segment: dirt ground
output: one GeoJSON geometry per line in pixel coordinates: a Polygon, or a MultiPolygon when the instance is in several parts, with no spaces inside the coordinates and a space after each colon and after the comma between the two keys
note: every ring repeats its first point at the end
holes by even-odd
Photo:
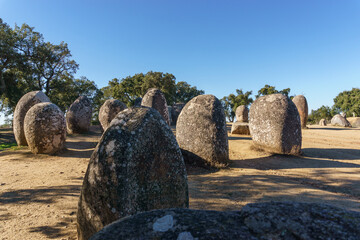
{"type": "MultiPolygon", "coordinates": [[[[360,127],[351,129],[330,127],[310,126],[310,129],[303,130],[303,157],[297,157],[274,155],[253,150],[250,136],[236,135],[229,135],[229,142],[231,163],[229,168],[217,171],[212,171],[189,167],[188,174],[190,197],[190,208],[199,209],[222,210],[238,210],[247,203],[266,201],[284,201],[321,202],[356,211],[360,211],[360,127]]],[[[67,149],[57,156],[34,155],[26,148],[15,150],[0,151],[0,239],[76,239],[76,215],[77,203],[82,182],[89,158],[101,135],[99,129],[92,127],[92,131],[84,135],[72,135],[68,136],[66,145],[67,149]]],[[[10,131],[0,130],[0,139],[12,137],[10,131]]]]}

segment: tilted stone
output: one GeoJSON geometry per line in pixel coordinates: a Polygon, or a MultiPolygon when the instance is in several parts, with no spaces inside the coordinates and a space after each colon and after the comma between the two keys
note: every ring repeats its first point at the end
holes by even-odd
{"type": "Polygon", "coordinates": [[[214,95],[199,95],[188,102],[182,110],[178,118],[176,126],[176,138],[184,156],[185,162],[203,165],[218,166],[227,164],[229,159],[228,138],[227,133],[225,116],[223,108],[220,101],[214,95]]]}
{"type": "Polygon", "coordinates": [[[16,141],[19,146],[26,146],[29,144],[27,144],[24,132],[24,119],[27,112],[31,107],[38,103],[45,102],[50,102],[50,99],[41,91],[33,91],[28,93],[21,97],[17,104],[14,112],[13,123],[13,128],[14,134],[16,141]]]}
{"type": "Polygon", "coordinates": [[[170,128],[156,109],[143,107],[125,109],[115,117],[105,132],[91,157],[84,180],[79,201],[77,217],[79,239],[87,239],[106,225],[120,218],[140,212],[156,209],[174,207],[188,207],[189,202],[186,169],[180,149],[170,128]]]}
{"type": "Polygon", "coordinates": [[[301,153],[302,134],[301,131],[300,117],[297,109],[294,103],[287,97],[281,94],[272,94],[257,98],[252,104],[249,113],[250,117],[249,125],[250,131],[255,148],[256,147],[272,153],[298,155],[301,153]]]}
{"type": "Polygon", "coordinates": [[[34,154],[40,153],[53,154],[63,149],[65,144],[66,136],[66,124],[64,114],[59,107],[52,103],[48,102],[39,103],[30,108],[25,117],[24,122],[24,130],[26,139],[31,152],[36,153],[34,154]]]}

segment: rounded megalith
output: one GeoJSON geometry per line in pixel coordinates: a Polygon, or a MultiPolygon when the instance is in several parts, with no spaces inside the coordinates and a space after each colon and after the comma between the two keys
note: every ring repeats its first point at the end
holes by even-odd
{"type": "Polygon", "coordinates": [[[85,96],[81,96],[75,100],[70,106],[66,114],[66,117],[67,131],[69,134],[78,133],[83,133],[88,131],[91,123],[92,114],[92,110],[91,101],[85,96]]]}
{"type": "Polygon", "coordinates": [[[331,120],[331,125],[335,126],[348,127],[352,127],[348,120],[346,118],[339,114],[336,114],[331,120]]]}
{"type": "Polygon", "coordinates": [[[257,98],[252,104],[249,113],[249,124],[250,132],[255,147],[259,148],[272,153],[298,155],[300,155],[301,151],[302,136],[301,131],[300,117],[297,109],[294,103],[286,96],[282,94],[272,94],[257,98]]]}
{"type": "Polygon", "coordinates": [[[141,105],[144,106],[153,108],[157,110],[160,114],[164,118],[168,125],[170,125],[170,121],[169,116],[168,107],[165,96],[164,95],[159,89],[155,88],[150,88],[143,97],[142,100],[141,105]]]}
{"type": "Polygon", "coordinates": [[[116,116],[102,136],[91,157],[83,183],[78,206],[77,221],[79,239],[87,239],[106,225],[118,219],[141,212],[156,209],[175,207],[187,208],[189,203],[186,167],[180,149],[170,128],[159,113],[155,109],[144,107],[125,109],[116,116]]]}
{"type": "Polygon", "coordinates": [[[326,119],[322,119],[319,121],[319,125],[322,126],[327,126],[327,122],[326,119]]]}
{"type": "Polygon", "coordinates": [[[91,237],[92,240],[149,239],[176,239],[184,240],[207,239],[211,240],[218,239],[230,240],[237,239],[243,240],[254,239],[339,239],[343,240],[352,239],[359,239],[360,233],[360,213],[339,208],[324,204],[314,203],[286,202],[264,202],[262,203],[253,203],[245,205],[240,211],[215,211],[205,210],[183,209],[176,208],[156,210],[141,213],[125,218],[121,219],[109,225],[91,237]]]}
{"type": "Polygon", "coordinates": [[[29,144],[27,144],[24,132],[24,119],[27,112],[31,107],[38,103],[45,102],[50,102],[50,99],[41,91],[33,91],[28,93],[21,97],[16,106],[13,117],[13,130],[16,141],[18,145],[26,146],[29,144]]]}
{"type": "Polygon", "coordinates": [[[292,100],[293,102],[296,106],[300,116],[301,126],[304,130],[306,127],[308,116],[308,106],[306,98],[302,95],[296,95],[292,100]]]}
{"type": "Polygon", "coordinates": [[[66,124],[64,114],[57,105],[49,102],[45,102],[43,103],[39,103],[30,108],[25,117],[24,122],[24,129],[26,140],[30,149],[32,153],[39,154],[37,153],[53,154],[63,149],[65,144],[66,136],[66,124]]]}
{"type": "Polygon", "coordinates": [[[244,123],[248,122],[248,112],[249,112],[248,108],[244,105],[241,105],[237,107],[236,110],[235,115],[236,113],[236,121],[239,122],[244,122],[244,123]]]}
{"type": "Polygon", "coordinates": [[[108,99],[110,100],[106,100],[104,104],[101,107],[99,111],[99,120],[101,125],[104,130],[105,131],[114,117],[121,111],[127,108],[127,106],[122,102],[118,100],[114,99],[108,99]]]}
{"type": "Polygon", "coordinates": [[[224,110],[220,101],[214,95],[199,95],[188,102],[182,110],[178,118],[176,126],[176,137],[183,154],[185,162],[216,167],[220,166],[227,165],[229,158],[228,140],[224,110]]]}

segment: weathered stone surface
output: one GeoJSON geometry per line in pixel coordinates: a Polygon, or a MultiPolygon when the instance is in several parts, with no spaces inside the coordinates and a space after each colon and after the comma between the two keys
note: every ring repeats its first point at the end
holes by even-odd
{"type": "Polygon", "coordinates": [[[302,95],[296,95],[292,100],[296,106],[300,116],[301,126],[303,129],[306,128],[307,121],[308,117],[308,106],[306,98],[302,95]]]}
{"type": "Polygon", "coordinates": [[[172,106],[173,107],[172,116],[172,120],[174,124],[175,126],[178,118],[178,117],[180,114],[182,110],[185,105],[184,103],[177,103],[172,106]]]}
{"type": "Polygon", "coordinates": [[[164,95],[159,89],[155,88],[150,88],[144,96],[143,96],[141,104],[142,106],[151,107],[157,110],[169,125],[170,125],[170,121],[169,117],[168,106],[164,95]]]}
{"type": "Polygon", "coordinates": [[[229,159],[228,140],[225,116],[223,108],[220,101],[214,95],[199,95],[188,102],[182,110],[178,118],[176,126],[176,138],[182,151],[185,162],[203,165],[218,166],[227,164],[229,159]]]}
{"type": "Polygon", "coordinates": [[[319,121],[319,125],[322,126],[327,126],[327,122],[326,119],[322,119],[319,121]]]}
{"type": "Polygon", "coordinates": [[[105,239],[109,240],[132,239],[210,239],[227,239],[231,240],[236,239],[327,239],[355,240],[360,238],[360,213],[341,209],[329,205],[312,203],[280,202],[267,202],[265,203],[258,203],[248,204],[239,211],[232,211],[226,212],[202,210],[182,209],[168,209],[156,210],[142,213],[119,220],[107,226],[90,239],[95,240],[105,239]]]}
{"type": "Polygon", "coordinates": [[[244,105],[241,105],[237,107],[235,113],[236,117],[236,121],[239,122],[246,122],[244,123],[248,122],[248,112],[249,112],[248,108],[244,105]]]}
{"type": "Polygon", "coordinates": [[[331,125],[335,126],[348,127],[352,127],[350,123],[348,122],[346,118],[339,114],[336,114],[331,120],[331,125]]]}
{"type": "Polygon", "coordinates": [[[90,160],[83,184],[79,201],[77,217],[79,239],[87,239],[106,225],[120,218],[140,212],[155,209],[174,207],[188,207],[189,202],[186,169],[180,149],[170,128],[159,113],[154,108],[140,107],[126,109],[119,113],[112,121],[110,125],[103,135],[90,160]]]}
{"type": "Polygon", "coordinates": [[[360,117],[351,117],[347,118],[347,119],[351,125],[352,127],[356,127],[356,128],[360,127],[360,117]]]}
{"type": "Polygon", "coordinates": [[[67,132],[70,134],[77,133],[83,133],[88,131],[91,123],[92,112],[92,108],[90,100],[85,96],[81,96],[75,100],[71,105],[66,115],[67,132]]]}
{"type": "Polygon", "coordinates": [[[66,124],[64,114],[59,107],[52,103],[48,102],[39,103],[30,108],[27,113],[24,120],[24,131],[27,143],[31,151],[36,154],[40,153],[53,154],[63,149],[65,143],[66,137],[66,124]]]}
{"type": "Polygon", "coordinates": [[[245,122],[234,122],[232,123],[231,134],[233,134],[250,135],[249,124],[245,122]]]}
{"type": "Polygon", "coordinates": [[[250,116],[249,127],[253,142],[255,147],[259,148],[272,153],[298,155],[301,153],[301,146],[302,140],[300,118],[298,111],[294,103],[287,97],[281,94],[272,94],[257,98],[251,106],[249,114],[250,116]]]}
{"type": "Polygon", "coordinates": [[[121,111],[127,108],[127,106],[122,102],[118,100],[114,99],[108,99],[110,100],[106,100],[104,104],[101,107],[99,111],[99,120],[101,125],[104,130],[106,130],[110,124],[110,123],[115,116],[121,111]]]}
{"type": "Polygon", "coordinates": [[[13,128],[14,134],[16,141],[19,146],[26,146],[29,144],[27,144],[24,132],[24,119],[27,112],[31,107],[38,103],[45,102],[50,102],[50,100],[43,92],[39,91],[33,91],[28,93],[21,97],[21,98],[17,104],[14,112],[13,123],[13,128]]]}
{"type": "Polygon", "coordinates": [[[139,97],[135,99],[134,103],[134,107],[137,107],[141,106],[142,99],[143,98],[139,97]]]}

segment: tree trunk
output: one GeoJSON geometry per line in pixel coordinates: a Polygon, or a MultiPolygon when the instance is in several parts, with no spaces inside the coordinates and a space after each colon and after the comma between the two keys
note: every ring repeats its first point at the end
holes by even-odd
{"type": "Polygon", "coordinates": [[[3,78],[3,73],[1,69],[0,71],[0,85],[1,93],[4,93],[6,91],[6,87],[5,80],[3,78]]]}

